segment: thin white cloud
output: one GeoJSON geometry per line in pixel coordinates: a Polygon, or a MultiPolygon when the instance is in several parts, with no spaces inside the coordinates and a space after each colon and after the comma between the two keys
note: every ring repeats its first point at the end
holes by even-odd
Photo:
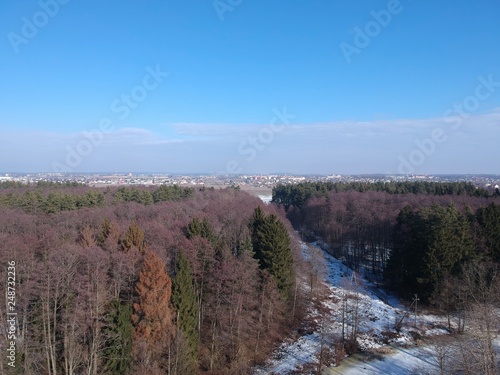
{"type": "MultiPolygon", "coordinates": [[[[91,154],[83,158],[80,170],[139,170],[144,169],[160,171],[224,171],[227,165],[236,163],[245,172],[282,171],[304,173],[329,173],[333,171],[345,173],[359,173],[389,171],[397,171],[400,157],[408,158],[437,128],[444,130],[447,141],[438,144],[417,170],[424,172],[477,172],[498,173],[498,165],[494,156],[498,154],[498,145],[500,141],[500,107],[487,113],[472,114],[461,121],[458,127],[441,117],[422,119],[402,119],[367,121],[342,121],[307,124],[291,124],[282,126],[279,131],[265,141],[259,141],[258,145],[253,143],[263,129],[270,129],[270,124],[174,124],[168,133],[168,137],[144,128],[132,127],[118,129],[104,135],[98,147],[94,147],[91,154]]],[[[69,148],[75,149],[86,137],[84,133],[76,133],[6,130],[0,130],[0,170],[47,170],[53,161],[65,162],[69,148]]]]}
{"type": "Polygon", "coordinates": [[[103,141],[104,144],[109,144],[126,143],[132,145],[158,145],[176,143],[182,143],[184,140],[176,139],[168,139],[161,137],[149,130],[141,128],[121,128],[104,136],[103,141]]]}
{"type": "Polygon", "coordinates": [[[100,144],[104,145],[119,144],[134,146],[141,145],[156,145],[176,143],[181,143],[185,141],[178,139],[170,139],[162,137],[155,133],[149,130],[141,128],[134,128],[122,128],[106,133],[98,133],[94,130],[78,132],[79,133],[62,133],[42,131],[35,130],[31,131],[3,131],[0,144],[15,143],[19,143],[30,144],[34,142],[44,145],[49,148],[56,147],[67,144],[69,145],[84,140],[94,140],[100,144]]]}
{"type": "MultiPolygon", "coordinates": [[[[400,119],[369,121],[362,122],[358,121],[344,121],[304,124],[295,124],[285,125],[281,134],[290,137],[299,137],[303,140],[329,137],[357,139],[366,139],[374,137],[384,137],[404,139],[426,134],[436,128],[448,129],[454,132],[461,132],[487,135],[483,132],[488,130],[498,132],[500,128],[500,107],[484,114],[473,114],[461,119],[460,127],[452,129],[454,123],[448,118],[440,117],[424,119],[400,119]]],[[[202,140],[207,138],[225,140],[231,139],[236,140],[250,134],[256,134],[262,129],[270,126],[270,124],[251,125],[229,124],[183,123],[172,124],[173,128],[179,136],[190,136],[195,139],[202,140]]]]}
{"type": "Polygon", "coordinates": [[[252,132],[257,131],[262,127],[262,125],[236,124],[218,124],[196,123],[176,123],[171,126],[178,135],[183,136],[199,137],[200,138],[204,137],[230,139],[243,136],[252,132]]]}

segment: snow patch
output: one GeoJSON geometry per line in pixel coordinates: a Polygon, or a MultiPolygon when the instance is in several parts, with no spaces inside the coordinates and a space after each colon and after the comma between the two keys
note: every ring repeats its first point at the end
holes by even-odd
{"type": "MultiPolygon", "coordinates": [[[[301,242],[301,252],[306,261],[313,262],[312,250],[319,251],[323,255],[326,271],[323,282],[327,292],[322,302],[321,312],[316,308],[310,308],[307,319],[318,323],[316,328],[295,340],[284,342],[276,351],[273,357],[266,366],[256,368],[254,373],[258,375],[271,374],[290,374],[305,366],[319,364],[320,346],[331,348],[342,333],[342,305],[347,299],[350,310],[357,303],[359,325],[357,339],[357,343],[362,352],[341,361],[338,367],[325,368],[325,374],[371,374],[406,373],[413,368],[429,372],[434,366],[429,349],[415,347],[418,337],[447,334],[445,318],[432,315],[417,315],[416,324],[414,315],[406,316],[402,327],[398,333],[394,328],[395,322],[408,312],[396,297],[387,293],[365,279],[324,250],[328,246],[320,241],[310,244],[301,242]],[[371,358],[370,362],[365,362],[367,358],[371,358]]],[[[353,329],[352,322],[348,321],[347,330],[353,329]]]]}

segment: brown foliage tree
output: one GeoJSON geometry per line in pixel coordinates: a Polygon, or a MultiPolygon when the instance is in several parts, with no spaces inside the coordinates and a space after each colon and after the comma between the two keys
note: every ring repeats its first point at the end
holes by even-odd
{"type": "Polygon", "coordinates": [[[97,242],[94,233],[93,229],[89,226],[87,225],[81,230],[79,240],[80,245],[85,248],[90,248],[96,246],[97,242]]]}
{"type": "Polygon", "coordinates": [[[130,250],[135,247],[142,253],[144,250],[144,239],[145,235],[143,230],[136,224],[138,223],[133,222],[126,231],[124,239],[122,241],[122,247],[125,252],[130,250]]]}
{"type": "Polygon", "coordinates": [[[165,269],[165,262],[157,255],[153,252],[147,250],[145,254],[136,289],[138,302],[133,304],[134,312],[132,319],[136,327],[134,338],[134,352],[138,363],[140,363],[144,366],[150,366],[157,367],[170,344],[171,339],[174,335],[175,329],[173,322],[173,313],[170,302],[172,282],[165,269]]]}

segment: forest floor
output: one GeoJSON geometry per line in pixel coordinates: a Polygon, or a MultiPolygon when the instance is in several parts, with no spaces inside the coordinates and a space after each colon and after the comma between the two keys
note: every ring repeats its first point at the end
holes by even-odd
{"type": "MultiPolygon", "coordinates": [[[[446,317],[432,314],[418,308],[416,318],[413,307],[411,312],[395,297],[387,293],[351,270],[340,261],[321,249],[324,244],[316,243],[309,244],[301,243],[303,257],[307,260],[320,254],[324,261],[323,278],[323,292],[310,309],[300,333],[282,344],[275,352],[273,358],[264,366],[255,369],[255,374],[317,374],[320,366],[323,374],[421,374],[434,373],[438,368],[431,346],[424,344],[427,338],[449,335],[446,317]],[[358,326],[357,343],[359,350],[356,354],[348,356],[339,344],[342,337],[342,329],[348,338],[356,324],[358,326]],[[397,332],[394,327],[402,319],[401,328],[397,332]]],[[[302,285],[308,285],[305,279],[302,285]]]]}

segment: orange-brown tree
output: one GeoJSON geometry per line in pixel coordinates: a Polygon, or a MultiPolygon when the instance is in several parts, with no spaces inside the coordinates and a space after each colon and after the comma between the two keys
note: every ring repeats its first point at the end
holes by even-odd
{"type": "Polygon", "coordinates": [[[152,374],[169,365],[168,351],[170,343],[175,331],[175,327],[173,323],[173,311],[170,303],[172,282],[165,269],[165,262],[156,254],[150,250],[146,250],[141,269],[138,282],[135,289],[137,294],[137,302],[133,304],[134,312],[132,319],[135,325],[134,344],[134,353],[136,361],[136,372],[141,373],[145,370],[152,374]]]}

